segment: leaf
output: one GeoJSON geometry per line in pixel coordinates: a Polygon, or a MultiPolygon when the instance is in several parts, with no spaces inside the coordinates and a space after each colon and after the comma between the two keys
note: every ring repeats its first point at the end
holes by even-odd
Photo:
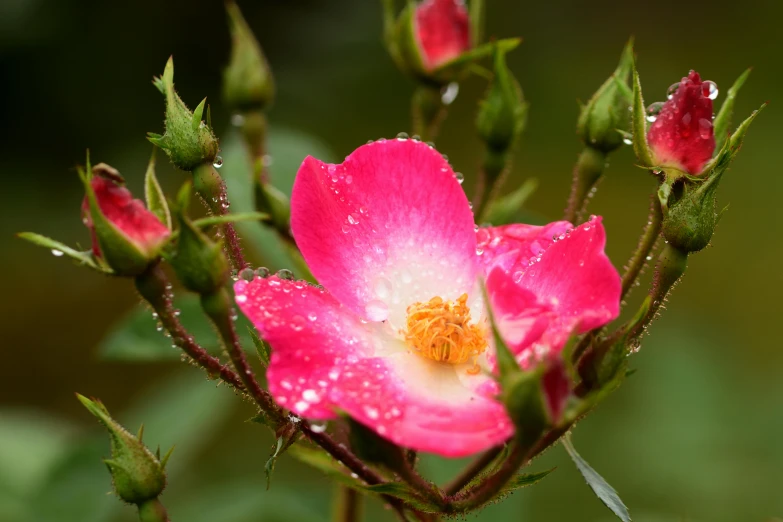
{"type": "Polygon", "coordinates": [[[79,263],[104,273],[112,273],[109,269],[98,265],[90,251],[82,252],[76,250],[55,240],[49,238],[32,232],[24,232],[16,234],[21,238],[34,244],[51,250],[54,256],[66,255],[79,263]]]}
{"type": "Polygon", "coordinates": [[[264,340],[259,337],[254,328],[248,327],[248,332],[253,343],[256,349],[256,352],[261,362],[264,367],[268,367],[270,362],[271,348],[264,340]]]}
{"type": "Polygon", "coordinates": [[[633,69],[633,95],[632,118],[633,147],[637,157],[643,166],[648,167],[654,167],[654,162],[647,142],[646,131],[647,133],[645,108],[642,93],[639,75],[634,62],[633,69]]]}
{"type": "Polygon", "coordinates": [[[487,222],[497,226],[515,222],[515,217],[522,208],[524,204],[538,187],[538,180],[534,178],[528,178],[515,190],[509,194],[501,198],[496,199],[489,204],[481,220],[483,222],[487,222]]]}
{"type": "MultiPolygon", "coordinates": [[[[182,353],[180,349],[172,347],[172,340],[156,329],[156,323],[149,308],[139,305],[112,327],[98,346],[98,353],[102,359],[139,362],[148,361],[176,360],[180,358],[182,353]]],[[[185,328],[193,335],[199,344],[213,354],[219,354],[221,346],[216,333],[203,313],[197,295],[187,294],[175,299],[173,306],[181,312],[180,319],[185,328]]],[[[252,340],[247,332],[250,323],[241,313],[235,323],[242,344],[246,349],[252,346],[252,340]]]]}
{"type": "Polygon", "coordinates": [[[521,488],[523,488],[537,483],[557,468],[552,468],[545,471],[533,473],[519,474],[510,480],[501,490],[501,494],[509,493],[521,488]]]}
{"type": "Polygon", "coordinates": [[[718,113],[713,122],[714,134],[716,143],[715,150],[720,150],[728,135],[728,130],[731,124],[731,122],[736,95],[747,79],[752,69],[748,68],[741,74],[729,89],[718,113]]]}
{"type": "Polygon", "coordinates": [[[627,508],[619,497],[618,493],[577,453],[571,441],[570,434],[566,434],[562,439],[562,443],[571,458],[589,486],[603,503],[623,522],[632,522],[627,508]]]}
{"type": "Polygon", "coordinates": [[[246,221],[265,221],[269,219],[269,215],[261,212],[243,212],[221,215],[215,215],[206,217],[193,221],[193,224],[200,228],[204,228],[211,226],[227,223],[232,223],[246,221]]]}

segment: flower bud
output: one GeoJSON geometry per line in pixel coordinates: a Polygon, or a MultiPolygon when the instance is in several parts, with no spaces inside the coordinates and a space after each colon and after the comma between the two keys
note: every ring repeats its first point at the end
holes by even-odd
{"type": "Polygon", "coordinates": [[[647,140],[655,166],[663,168],[670,168],[693,175],[702,173],[703,168],[712,156],[715,149],[715,140],[713,126],[713,100],[719,91],[712,81],[702,81],[698,73],[692,70],[688,76],[670,88],[669,98],[662,106],[657,114],[654,106],[648,109],[648,121],[655,119],[647,133],[647,140]]]}
{"type": "Polygon", "coordinates": [[[166,98],[166,110],[165,133],[161,135],[148,133],[149,141],[163,149],[177,168],[187,171],[191,171],[201,164],[214,162],[219,150],[218,141],[213,132],[207,115],[207,123],[202,121],[206,98],[191,112],[174,89],[173,77],[174,73],[173,58],[169,58],[162,76],[155,78],[153,83],[166,98]]]}
{"type": "Polygon", "coordinates": [[[186,184],[180,193],[180,208],[178,213],[179,229],[175,252],[171,260],[172,265],[178,278],[188,290],[201,294],[211,294],[224,287],[229,277],[229,267],[228,262],[223,253],[221,244],[212,241],[191,222],[184,214],[188,201],[187,195],[190,189],[190,184],[186,184]]]}
{"type": "Polygon", "coordinates": [[[623,144],[623,132],[627,132],[630,128],[630,109],[632,101],[632,93],[629,82],[629,78],[633,67],[633,43],[631,39],[625,46],[618,66],[612,75],[601,86],[586,105],[582,108],[577,124],[577,134],[586,145],[606,153],[613,151],[623,144]]]}
{"type": "Polygon", "coordinates": [[[138,275],[159,256],[160,250],[170,237],[170,231],[153,212],[147,209],[142,201],[134,198],[128,189],[124,187],[124,180],[116,170],[104,163],[96,165],[89,173],[83,170],[79,172],[85,184],[86,194],[82,207],[84,224],[91,230],[93,255],[103,261],[118,275],[129,276],[138,275]]]}
{"type": "Polygon", "coordinates": [[[520,86],[508,68],[505,59],[505,52],[496,49],[494,60],[494,77],[484,100],[481,102],[476,124],[479,135],[489,148],[497,152],[504,152],[510,148],[522,130],[525,124],[527,108],[520,86]]]}
{"type": "Polygon", "coordinates": [[[243,16],[239,8],[233,0],[226,1],[226,7],[232,39],[231,56],[229,64],[224,71],[223,80],[223,95],[226,102],[232,109],[244,112],[250,110],[264,110],[272,102],[275,92],[274,80],[267,61],[259,44],[243,16]]]}
{"type": "Polygon", "coordinates": [[[404,71],[429,81],[434,80],[441,85],[454,79],[442,77],[436,72],[439,68],[455,60],[471,49],[476,43],[471,34],[471,20],[463,1],[457,0],[425,0],[419,4],[409,1],[395,22],[388,1],[385,14],[386,20],[386,42],[390,53],[399,67],[404,71]]]}
{"type": "Polygon", "coordinates": [[[166,485],[165,467],[171,452],[170,450],[163,458],[150,452],[141,441],[143,427],[138,436],[132,435],[111,417],[108,411],[100,401],[89,399],[77,393],[78,400],[107,428],[110,436],[111,452],[111,458],[104,460],[111,474],[115,491],[123,501],[137,505],[148,505],[150,501],[157,498],[162,492],[166,485]]]}
{"type": "Polygon", "coordinates": [[[676,203],[670,206],[663,221],[662,230],[665,239],[674,247],[684,252],[689,253],[700,251],[708,245],[718,221],[720,215],[716,210],[716,193],[718,185],[724,171],[722,170],[713,175],[701,184],[687,183],[682,187],[683,193],[676,203]]]}

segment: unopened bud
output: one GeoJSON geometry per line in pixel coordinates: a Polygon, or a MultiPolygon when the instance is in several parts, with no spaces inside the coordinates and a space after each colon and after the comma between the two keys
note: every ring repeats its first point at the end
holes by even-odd
{"type": "Polygon", "coordinates": [[[485,99],[481,102],[476,124],[479,135],[489,148],[498,152],[505,152],[510,148],[524,127],[527,110],[527,105],[524,100],[521,88],[506,64],[505,53],[496,49],[494,60],[494,76],[485,99]]]}

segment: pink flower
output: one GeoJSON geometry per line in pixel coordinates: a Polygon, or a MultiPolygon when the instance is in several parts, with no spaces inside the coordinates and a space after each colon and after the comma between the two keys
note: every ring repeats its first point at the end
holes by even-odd
{"type": "MultiPolygon", "coordinates": [[[[93,170],[94,175],[91,180],[91,187],[95,194],[101,213],[132,243],[143,253],[152,257],[170,235],[169,229],[160,221],[156,215],[147,209],[142,201],[133,198],[129,190],[122,185],[122,178],[116,170],[104,164],[98,164],[93,170]]],[[[93,254],[99,258],[102,254],[90,212],[88,200],[85,196],[82,206],[83,221],[91,233],[93,254]]]]}
{"type": "MultiPolygon", "coordinates": [[[[309,267],[324,289],[274,276],[235,283],[236,302],[274,349],[267,375],[271,393],[282,406],[311,419],[331,419],[341,410],[396,444],[452,457],[468,455],[501,443],[512,435],[514,428],[497,396],[499,389],[491,375],[495,370],[494,347],[478,280],[484,277],[501,334],[524,367],[557,354],[572,331],[583,332],[616,318],[619,308],[620,278],[603,251],[606,236],[599,218],[574,229],[565,221],[541,227],[521,225],[476,230],[468,200],[448,163],[431,147],[418,141],[394,139],[375,142],[358,148],[340,165],[327,164],[308,156],[296,176],[291,203],[291,227],[309,267]]],[[[544,381],[553,416],[559,416],[571,386],[555,363],[544,381]]]]}
{"type": "Polygon", "coordinates": [[[698,73],[692,70],[688,76],[683,78],[669,100],[665,102],[655,121],[648,130],[647,139],[657,165],[674,168],[692,174],[699,174],[706,163],[712,156],[715,146],[713,123],[713,100],[717,95],[717,88],[712,81],[702,81],[698,73]]]}
{"type": "Polygon", "coordinates": [[[426,69],[431,70],[457,57],[470,48],[470,27],[468,14],[463,2],[459,0],[426,0],[417,6],[415,14],[415,29],[424,63],[426,69]]]}

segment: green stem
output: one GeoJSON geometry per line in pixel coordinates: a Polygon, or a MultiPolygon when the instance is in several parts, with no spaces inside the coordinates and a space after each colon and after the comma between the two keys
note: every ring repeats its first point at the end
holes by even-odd
{"type": "MultiPolygon", "coordinates": [[[[197,193],[212,214],[220,216],[227,214],[230,206],[224,181],[212,164],[202,164],[193,171],[194,181],[194,187],[197,193]]],[[[224,223],[221,227],[225,241],[226,250],[233,266],[237,271],[247,267],[242,251],[239,239],[233,223],[224,223]]]]}
{"type": "Polygon", "coordinates": [[[243,383],[237,374],[233,372],[229,366],[223,365],[219,359],[211,355],[195,342],[193,338],[180,322],[173,307],[169,281],[161,267],[157,264],[149,267],[143,274],[136,277],[135,284],[140,295],[153,309],[162,325],[171,336],[173,343],[180,348],[197,364],[206,370],[211,377],[219,377],[237,390],[244,391],[243,383]]]}
{"type": "Polygon", "coordinates": [[[356,490],[342,485],[338,485],[335,509],[333,520],[336,522],[358,522],[361,518],[361,496],[356,490]]]}
{"type": "Polygon", "coordinates": [[[242,114],[243,118],[242,122],[241,131],[248,153],[250,157],[253,171],[253,179],[256,184],[262,184],[268,182],[268,177],[264,169],[264,158],[266,154],[266,142],[267,120],[264,112],[260,110],[252,110],[242,114]]]}
{"type": "Polygon", "coordinates": [[[662,223],[662,210],[656,194],[651,197],[650,212],[646,226],[633,255],[626,266],[625,272],[622,278],[622,286],[621,301],[625,298],[632,288],[634,284],[646,265],[652,251],[660,234],[662,223]]]}
{"type": "Polygon", "coordinates": [[[139,522],[169,522],[169,518],[166,510],[162,503],[156,498],[155,499],[149,500],[143,503],[138,506],[139,522]]]}
{"type": "Polygon", "coordinates": [[[479,179],[473,199],[473,212],[479,221],[483,220],[484,215],[488,206],[499,194],[506,174],[509,170],[511,155],[506,151],[497,151],[490,148],[487,148],[479,175],[479,179]]]}
{"type": "Polygon", "coordinates": [[[414,135],[418,135],[423,141],[433,141],[438,134],[440,125],[446,114],[446,107],[443,103],[441,97],[441,91],[440,87],[432,85],[419,85],[414,92],[412,99],[412,123],[414,135]]]}
{"type": "Polygon", "coordinates": [[[282,410],[274,401],[269,392],[263,390],[258,382],[242,348],[231,317],[232,313],[232,300],[229,292],[225,287],[213,293],[201,295],[201,304],[204,311],[214,324],[220,335],[235,369],[243,383],[245,388],[264,412],[276,422],[281,421],[286,417],[282,410]]]}
{"type": "Polygon", "coordinates": [[[566,210],[564,219],[576,225],[583,221],[588,201],[603,173],[606,161],[606,153],[591,147],[587,145],[581,152],[574,168],[571,192],[566,210]]]}

